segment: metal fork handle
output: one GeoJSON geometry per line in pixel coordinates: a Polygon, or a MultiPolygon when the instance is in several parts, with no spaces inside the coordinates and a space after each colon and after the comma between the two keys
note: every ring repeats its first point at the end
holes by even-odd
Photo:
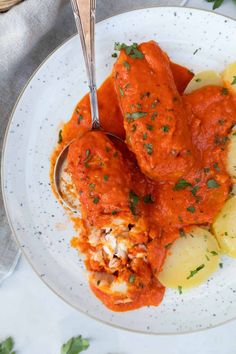
{"type": "Polygon", "coordinates": [[[96,80],[95,57],[95,33],[96,11],[96,0],[71,0],[72,7],[73,11],[78,32],[80,36],[86,69],[88,78],[90,95],[90,100],[92,120],[92,129],[100,129],[97,92],[96,80]]]}

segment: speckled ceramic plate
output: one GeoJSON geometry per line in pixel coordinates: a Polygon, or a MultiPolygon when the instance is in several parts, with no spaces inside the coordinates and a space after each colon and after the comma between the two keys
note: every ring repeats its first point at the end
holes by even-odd
{"type": "MultiPolygon", "coordinates": [[[[213,277],[201,286],[182,295],[174,291],[167,290],[163,303],[157,308],[151,307],[125,313],[112,313],[103,306],[91,292],[88,286],[82,260],[77,256],[77,252],[70,248],[69,242],[74,233],[71,223],[52,193],[49,182],[50,156],[57,139],[60,124],[69,119],[75,105],[88,89],[79,39],[76,35],[70,39],[50,56],[36,72],[21,96],[14,110],[7,132],[3,156],[2,169],[3,189],[6,209],[12,229],[23,251],[38,274],[51,289],[71,305],[94,318],[115,326],[131,330],[159,334],[188,332],[215,326],[236,317],[236,262],[228,258],[223,259],[224,267],[215,273],[213,277]]],[[[221,71],[230,62],[236,60],[236,22],[222,16],[198,10],[172,7],[173,8],[153,8],[134,11],[113,17],[97,25],[97,75],[99,84],[110,73],[114,59],[110,58],[115,41],[137,42],[155,39],[174,61],[183,64],[196,71],[209,68],[221,71]]]]}

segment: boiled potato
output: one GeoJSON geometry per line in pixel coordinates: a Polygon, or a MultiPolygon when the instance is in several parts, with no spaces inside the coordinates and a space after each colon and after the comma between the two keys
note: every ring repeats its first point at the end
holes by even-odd
{"type": "Polygon", "coordinates": [[[228,89],[235,93],[236,93],[236,62],[233,63],[228,65],[223,73],[223,75],[222,77],[224,82],[228,89]]]}
{"type": "Polygon", "coordinates": [[[226,167],[228,172],[233,179],[233,181],[236,181],[236,132],[234,129],[231,134],[229,136],[230,142],[229,140],[228,150],[226,167]]]}
{"type": "Polygon", "coordinates": [[[211,85],[216,86],[223,86],[223,82],[221,77],[220,74],[214,71],[203,71],[196,74],[195,75],[189,83],[186,88],[184,94],[188,94],[202,87],[211,85]]]}
{"type": "Polygon", "coordinates": [[[195,227],[184,236],[176,240],[169,249],[162,271],[159,275],[158,278],[163,285],[170,288],[177,288],[179,291],[196,286],[208,279],[211,274],[216,270],[219,264],[219,248],[215,237],[208,231],[199,227],[195,227]]]}
{"type": "Polygon", "coordinates": [[[236,195],[227,201],[222,209],[216,218],[212,226],[212,229],[218,241],[222,251],[232,257],[236,258],[236,195]]]}

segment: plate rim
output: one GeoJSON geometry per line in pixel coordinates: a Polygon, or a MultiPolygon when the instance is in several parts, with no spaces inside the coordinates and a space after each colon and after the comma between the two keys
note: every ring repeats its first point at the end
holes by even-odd
{"type": "MultiPolygon", "coordinates": [[[[116,329],[133,333],[139,333],[148,335],[163,336],[168,336],[173,335],[177,336],[206,331],[219,327],[236,320],[236,315],[232,318],[217,324],[198,329],[179,332],[172,332],[158,333],[151,331],[146,333],[144,330],[132,329],[121,326],[96,317],[78,308],[60,295],[49,283],[46,279],[42,278],[35,266],[28,256],[25,250],[22,246],[13,225],[10,213],[8,210],[6,193],[4,186],[5,164],[7,141],[10,129],[13,119],[15,113],[20,100],[29,86],[31,81],[47,61],[62,47],[75,37],[78,36],[78,33],[74,33],[67,38],[49,53],[33,72],[23,86],[19,94],[11,111],[3,139],[1,159],[1,186],[4,210],[6,214],[8,223],[10,227],[13,237],[21,252],[37,276],[52,292],[68,305],[80,313],[98,322],[116,329]]],[[[100,21],[96,22],[96,25],[120,15],[130,13],[137,11],[152,9],[163,9],[185,10],[208,13],[215,16],[219,16],[236,22],[234,18],[229,16],[220,14],[210,10],[200,9],[195,7],[171,6],[158,6],[154,5],[146,7],[141,6],[129,11],[120,11],[100,21]]],[[[183,0],[182,3],[187,3],[183,0]]]]}

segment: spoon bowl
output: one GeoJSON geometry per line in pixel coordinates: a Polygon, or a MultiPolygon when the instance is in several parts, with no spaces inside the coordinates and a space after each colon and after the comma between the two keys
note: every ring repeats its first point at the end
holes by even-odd
{"type": "MultiPolygon", "coordinates": [[[[78,32],[80,36],[85,64],[89,83],[90,101],[92,120],[92,125],[91,130],[102,130],[100,125],[98,103],[95,68],[95,26],[96,4],[96,0],[71,0],[71,3],[73,11],[78,32]]],[[[54,184],[57,194],[64,206],[75,213],[79,212],[78,198],[75,198],[76,194],[76,191],[68,171],[67,162],[67,157],[70,145],[75,141],[73,140],[68,143],[60,153],[57,158],[54,168],[53,179],[54,177],[54,184]]],[[[104,132],[114,142],[118,142],[123,144],[123,140],[111,132],[104,132]]]]}

